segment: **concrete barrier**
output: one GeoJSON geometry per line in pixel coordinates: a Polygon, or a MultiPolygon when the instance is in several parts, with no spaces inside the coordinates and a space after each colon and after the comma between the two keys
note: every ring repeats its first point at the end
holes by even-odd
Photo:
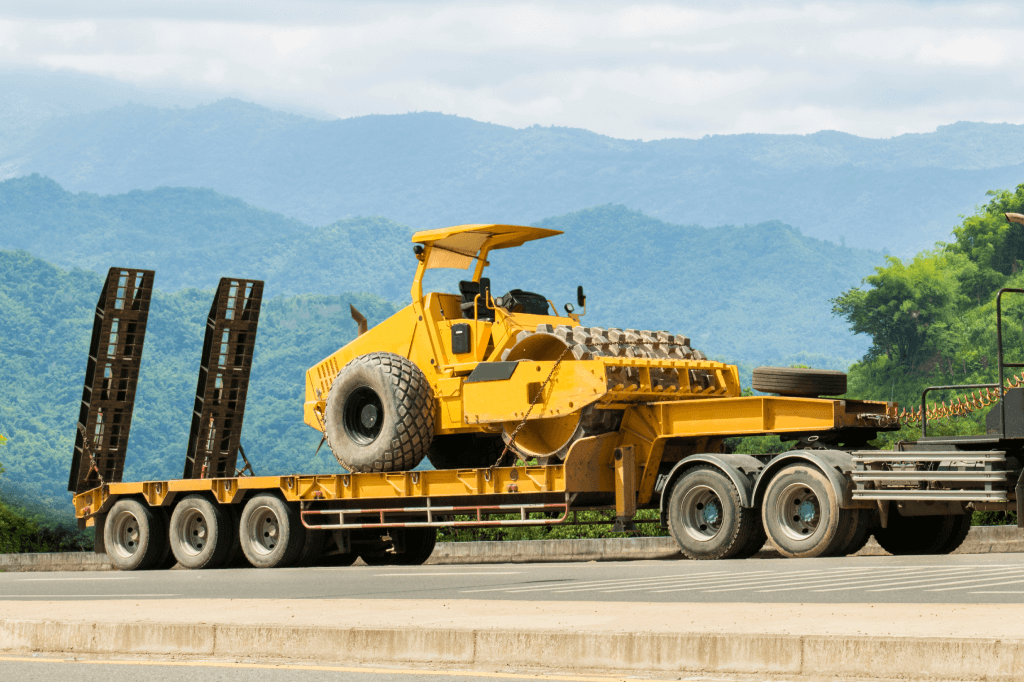
{"type": "MultiPolygon", "coordinates": [[[[683,559],[674,540],[669,537],[637,537],[632,538],[467,542],[439,543],[426,563],[434,565],[600,561],[663,560],[683,559]]],[[[0,571],[64,571],[111,570],[106,555],[84,552],[68,553],[0,554],[0,571]]],[[[1024,553],[1024,532],[1014,526],[972,527],[966,542],[953,554],[1024,553]]],[[[888,554],[872,539],[856,556],[880,556],[888,554]]],[[[766,559],[780,556],[769,543],[755,556],[766,559]]]]}
{"type": "Polygon", "coordinates": [[[569,671],[596,670],[624,673],[696,673],[798,676],[805,679],[866,678],[879,680],[910,679],[945,680],[1024,680],[1024,640],[1018,638],[976,637],[918,637],[729,632],[604,631],[600,630],[406,627],[210,623],[110,622],[72,622],[65,620],[31,620],[0,618],[0,653],[52,652],[67,655],[196,657],[231,661],[271,659],[276,662],[343,661],[346,666],[380,662],[490,670],[520,670],[532,668],[569,671]]]}

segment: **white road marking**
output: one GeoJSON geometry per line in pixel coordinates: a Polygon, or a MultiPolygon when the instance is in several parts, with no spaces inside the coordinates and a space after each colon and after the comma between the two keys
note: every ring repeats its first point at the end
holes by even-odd
{"type": "MultiPolygon", "coordinates": [[[[867,590],[869,592],[885,592],[909,589],[926,589],[934,587],[941,587],[949,585],[958,585],[952,589],[958,589],[968,583],[983,582],[992,578],[994,574],[1000,574],[1005,572],[992,569],[986,575],[979,577],[968,577],[956,578],[955,582],[934,582],[937,580],[941,580],[947,576],[934,576],[929,579],[917,580],[912,581],[908,584],[891,587],[880,588],[867,590]]],[[[977,576],[977,571],[971,574],[977,576]]]]}
{"type": "MultiPolygon", "coordinates": [[[[1024,580],[1013,580],[1011,581],[999,582],[986,585],[983,587],[992,587],[1006,585],[1017,584],[1024,583],[1024,580]]],[[[935,592],[941,592],[954,590],[959,589],[963,589],[960,587],[954,587],[950,588],[946,588],[929,590],[926,591],[935,592]]],[[[1018,575],[1021,571],[1017,571],[1018,575]]],[[[976,591],[971,593],[977,593],[976,591]]]]}
{"type": "Polygon", "coordinates": [[[92,599],[121,599],[125,597],[130,597],[134,599],[138,597],[180,597],[180,594],[5,594],[0,596],[0,599],[48,599],[59,598],[64,599],[70,597],[84,597],[92,599]]]}
{"type": "Polygon", "coordinates": [[[433,577],[437,576],[442,577],[458,576],[477,575],[516,575],[522,573],[518,571],[514,572],[451,572],[407,573],[387,573],[377,574],[376,577],[433,577]]]}
{"type": "Polygon", "coordinates": [[[24,578],[18,579],[14,582],[56,581],[65,582],[88,581],[115,580],[133,580],[139,578],[136,576],[97,576],[95,577],[73,577],[67,578],[63,577],[57,578],[24,578]]]}
{"type": "MultiPolygon", "coordinates": [[[[576,588],[602,586],[613,586],[637,584],[638,581],[645,582],[655,582],[670,579],[681,579],[693,576],[695,574],[679,574],[670,576],[661,576],[637,579],[626,578],[618,579],[610,579],[594,581],[552,580],[548,584],[540,585],[527,585],[516,587],[508,587],[467,590],[463,592],[513,591],[518,592],[542,591],[565,588],[576,588]]],[[[728,575],[729,571],[710,571],[701,575],[728,575]]]]}
{"type": "MultiPolygon", "coordinates": [[[[823,574],[790,577],[783,574],[778,574],[778,578],[756,585],[720,586],[706,592],[712,593],[736,591],[754,588],[772,587],[782,585],[787,586],[779,589],[794,589],[792,586],[795,578],[799,583],[799,589],[804,589],[809,586],[824,582],[830,582],[838,578],[840,571],[829,571],[823,574]]],[[[877,571],[870,568],[860,568],[855,570],[849,569],[841,574],[855,579],[865,574],[877,574],[877,571]]]]}
{"type": "MultiPolygon", "coordinates": [[[[944,578],[946,574],[953,575],[957,573],[963,573],[972,571],[975,567],[965,567],[956,569],[931,569],[935,575],[929,575],[928,579],[944,578]]],[[[887,579],[879,580],[872,580],[864,584],[857,585],[855,589],[861,589],[878,586],[883,586],[891,583],[893,579],[900,576],[894,576],[887,579]]],[[[815,592],[822,593],[850,589],[851,585],[847,583],[836,583],[837,587],[829,587],[825,589],[816,588],[811,591],[815,592]]],[[[926,572],[922,572],[912,577],[920,577],[926,575],[926,572]]],[[[857,581],[863,584],[864,581],[857,581]]]]}
{"type": "Polygon", "coordinates": [[[788,584],[795,580],[803,580],[812,579],[819,575],[828,574],[830,580],[836,578],[836,573],[869,570],[865,568],[845,568],[839,569],[796,571],[787,573],[778,571],[766,571],[767,575],[756,575],[749,573],[735,574],[728,580],[716,581],[720,584],[705,583],[655,590],[654,593],[661,593],[683,591],[703,590],[707,592],[724,591],[735,589],[751,589],[764,584],[773,584],[782,579],[788,584]],[[707,587],[716,588],[706,591],[707,587]],[[767,583],[758,581],[763,581],[767,579],[767,583]]]}
{"type": "MultiPolygon", "coordinates": [[[[905,567],[903,568],[886,569],[869,571],[868,575],[858,576],[851,576],[852,579],[840,579],[841,576],[833,576],[824,582],[820,580],[811,581],[794,586],[780,587],[767,590],[758,590],[765,593],[803,590],[814,587],[816,592],[821,588],[828,588],[834,586],[842,586],[842,590],[856,584],[869,583],[879,583],[879,581],[890,581],[904,577],[920,575],[924,569],[920,567],[905,567]]],[[[949,569],[933,569],[940,570],[945,574],[949,569]]],[[[958,570],[969,570],[967,569],[954,569],[958,570]]]]}

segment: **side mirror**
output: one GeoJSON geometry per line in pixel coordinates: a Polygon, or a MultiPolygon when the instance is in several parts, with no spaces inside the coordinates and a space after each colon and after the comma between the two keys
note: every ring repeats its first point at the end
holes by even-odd
{"type": "Polygon", "coordinates": [[[585,307],[586,299],[582,285],[577,287],[577,304],[581,307],[585,307]]]}

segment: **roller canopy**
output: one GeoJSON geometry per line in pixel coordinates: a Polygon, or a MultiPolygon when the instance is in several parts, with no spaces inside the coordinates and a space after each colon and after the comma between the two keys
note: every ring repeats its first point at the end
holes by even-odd
{"type": "Polygon", "coordinates": [[[525,226],[490,224],[470,224],[418,232],[411,237],[414,243],[432,247],[426,265],[426,269],[439,268],[449,268],[466,269],[482,252],[519,246],[529,241],[559,235],[562,231],[525,226]]]}

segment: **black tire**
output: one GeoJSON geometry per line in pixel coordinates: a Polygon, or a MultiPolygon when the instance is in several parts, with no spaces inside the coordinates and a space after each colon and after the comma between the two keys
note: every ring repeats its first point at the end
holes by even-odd
{"type": "Polygon", "coordinates": [[[851,549],[858,539],[858,533],[862,528],[863,524],[861,519],[862,511],[858,508],[851,509],[840,509],[840,527],[833,546],[821,556],[845,556],[851,553],[851,549]]]}
{"type": "Polygon", "coordinates": [[[764,529],[760,516],[759,510],[755,509],[744,509],[744,513],[749,513],[753,518],[751,530],[747,542],[741,550],[736,554],[734,558],[743,559],[752,557],[762,550],[767,542],[767,535],[764,529]]]}
{"type": "Polygon", "coordinates": [[[834,396],[845,394],[847,390],[847,377],[844,372],[833,370],[794,368],[758,367],[753,370],[752,387],[757,391],[787,396],[803,397],[834,396]]]}
{"type": "Polygon", "coordinates": [[[888,528],[877,528],[874,532],[875,539],[884,550],[894,555],[931,555],[938,554],[952,536],[955,516],[941,515],[906,517],[892,511],[889,516],[888,528]]]}
{"type": "Polygon", "coordinates": [[[496,464],[505,446],[501,436],[497,435],[473,433],[438,435],[434,437],[426,456],[431,465],[436,469],[441,470],[479,468],[487,468],[496,464]]]}
{"type": "Polygon", "coordinates": [[[949,537],[938,550],[937,554],[948,554],[953,552],[961,546],[966,539],[971,529],[971,522],[972,518],[970,514],[961,514],[952,517],[953,528],[949,537]]]}
{"type": "Polygon", "coordinates": [[[298,557],[294,565],[298,567],[304,567],[311,566],[318,563],[324,552],[327,536],[326,530],[318,529],[311,529],[303,527],[304,535],[304,541],[298,557]]]}
{"type": "Polygon", "coordinates": [[[296,561],[305,543],[305,536],[296,507],[269,493],[262,493],[251,498],[246,504],[240,516],[239,529],[240,542],[244,555],[255,568],[276,568],[292,566],[296,561]]]}
{"type": "Polygon", "coordinates": [[[685,472],[672,489],[669,500],[668,517],[669,531],[686,557],[697,560],[710,560],[734,558],[747,548],[751,533],[756,532],[757,520],[755,511],[741,507],[739,494],[733,482],[717,468],[710,466],[698,466],[685,472]]]}
{"type": "Polygon", "coordinates": [[[394,565],[422,565],[431,555],[436,545],[436,528],[405,528],[404,533],[404,540],[405,548],[403,552],[395,554],[394,565]]]}
{"type": "Polygon", "coordinates": [[[229,555],[233,544],[234,530],[231,526],[231,514],[221,506],[198,494],[193,494],[185,497],[177,503],[170,518],[169,531],[171,550],[178,564],[187,569],[201,569],[216,568],[222,565],[229,555]]]}
{"type": "Polygon", "coordinates": [[[156,567],[164,556],[168,542],[166,524],[164,515],[133,499],[125,498],[117,501],[107,514],[103,527],[103,539],[108,557],[113,567],[118,570],[144,570],[156,567]]]}
{"type": "Polygon", "coordinates": [[[834,551],[841,540],[842,519],[836,494],[826,476],[815,467],[804,464],[792,464],[779,470],[769,483],[765,493],[762,509],[762,517],[768,537],[774,547],[785,556],[793,558],[805,558],[825,556],[834,551]]]}
{"type": "Polygon", "coordinates": [[[350,472],[378,472],[407,471],[416,466],[426,454],[433,437],[435,405],[432,390],[423,372],[408,359],[389,353],[373,353],[357,357],[341,369],[333,383],[326,401],[325,432],[328,444],[340,464],[350,472]]]}
{"type": "Polygon", "coordinates": [[[852,538],[847,546],[836,553],[836,556],[853,555],[863,549],[872,536],[872,532],[878,523],[877,518],[877,513],[873,511],[864,509],[859,509],[858,521],[852,538]]]}

